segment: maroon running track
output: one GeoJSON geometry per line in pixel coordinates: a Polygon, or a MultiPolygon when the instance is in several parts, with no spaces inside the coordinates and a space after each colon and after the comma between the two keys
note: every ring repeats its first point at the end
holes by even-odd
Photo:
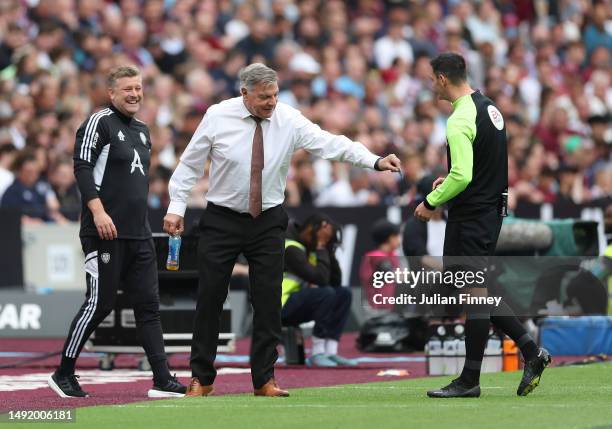
{"type": "MultiPolygon", "coordinates": [[[[119,383],[111,381],[103,384],[90,384],[82,380],[83,389],[90,393],[90,397],[82,399],[78,398],[62,399],[47,387],[30,388],[34,386],[42,386],[45,377],[52,372],[59,359],[58,355],[12,369],[0,369],[0,413],[12,410],[22,410],[75,407],[112,404],[119,404],[147,400],[147,391],[151,386],[151,380],[141,378],[128,382],[119,383]],[[7,383],[17,390],[9,391],[2,389],[7,383]],[[25,378],[22,389],[19,381],[25,378]]],[[[283,388],[326,386],[377,381],[392,379],[422,377],[426,375],[425,363],[421,362],[400,362],[364,363],[355,368],[343,368],[319,369],[278,364],[275,371],[277,379],[283,388]],[[409,376],[378,376],[379,371],[386,369],[402,369],[408,371],[409,376]]],[[[36,352],[45,353],[62,350],[63,339],[3,339],[0,343],[0,352],[36,352]]],[[[247,393],[252,391],[250,374],[246,371],[238,374],[222,374],[218,376],[215,385],[215,394],[221,395],[226,394],[247,393]]],[[[422,354],[409,355],[393,354],[362,354],[355,349],[355,334],[348,334],[343,337],[340,347],[340,354],[349,357],[395,358],[410,356],[422,359],[422,354]]],[[[121,370],[131,370],[130,375],[136,371],[138,358],[142,355],[118,355],[115,361],[115,368],[120,371],[102,372],[102,378],[111,377],[114,373],[120,376],[121,370]]],[[[169,360],[173,371],[178,371],[180,380],[185,383],[189,381],[188,360],[190,356],[186,353],[172,355],[169,360]]],[[[88,374],[91,379],[98,367],[98,358],[84,356],[79,359],[77,374],[88,374]]],[[[232,355],[248,355],[250,340],[237,340],[236,352],[232,355]]],[[[223,368],[247,369],[249,365],[241,363],[224,363],[219,366],[223,368]]],[[[24,358],[11,358],[1,357],[0,365],[14,363],[24,358]]]]}
{"type": "MultiPolygon", "coordinates": [[[[46,386],[46,378],[58,363],[59,356],[55,356],[12,369],[0,369],[0,413],[16,410],[51,409],[126,403],[147,400],[147,391],[152,385],[147,373],[137,372],[137,361],[143,355],[119,355],[115,361],[117,371],[98,372],[98,357],[80,357],[77,373],[83,375],[82,384],[92,397],[81,399],[74,398],[66,399],[60,398],[46,386]]],[[[295,366],[277,365],[275,372],[280,385],[285,388],[316,387],[422,377],[426,376],[426,366],[422,354],[363,354],[355,349],[355,334],[345,334],[340,345],[340,354],[351,358],[362,357],[395,359],[400,358],[412,358],[407,362],[393,362],[361,363],[358,367],[322,369],[295,366]],[[379,372],[386,369],[407,370],[409,375],[399,376],[378,376],[379,372]]],[[[247,363],[221,363],[220,373],[215,383],[215,394],[220,395],[252,392],[252,386],[247,363]],[[241,373],[226,373],[232,371],[241,373]]],[[[0,340],[0,352],[33,352],[46,353],[62,350],[63,339],[5,339],[0,340]]],[[[178,372],[181,381],[187,383],[189,379],[188,354],[184,353],[170,356],[170,364],[173,370],[178,372]]],[[[235,356],[248,355],[250,341],[246,339],[237,341],[235,356]]],[[[0,365],[14,363],[24,358],[0,357],[0,365]]],[[[578,358],[574,357],[556,357],[555,363],[578,358]]]]}

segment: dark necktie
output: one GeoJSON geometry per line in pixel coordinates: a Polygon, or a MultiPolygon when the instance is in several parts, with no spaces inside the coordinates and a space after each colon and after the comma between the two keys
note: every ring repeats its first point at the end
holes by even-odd
{"type": "Polygon", "coordinates": [[[255,116],[250,116],[256,121],[256,127],[253,139],[250,180],[249,199],[249,204],[248,208],[249,212],[254,219],[262,213],[262,171],[264,167],[264,157],[263,136],[261,124],[262,119],[255,116]]]}

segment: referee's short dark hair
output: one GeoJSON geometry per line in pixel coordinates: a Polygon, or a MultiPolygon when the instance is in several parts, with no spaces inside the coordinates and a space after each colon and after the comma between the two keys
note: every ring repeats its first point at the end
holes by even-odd
{"type": "Polygon", "coordinates": [[[430,61],[433,71],[435,75],[444,75],[452,84],[459,84],[467,80],[467,69],[465,60],[460,54],[450,53],[444,53],[439,55],[430,61]]]}
{"type": "Polygon", "coordinates": [[[118,79],[125,77],[132,77],[139,76],[141,73],[139,69],[135,66],[131,65],[126,65],[122,66],[119,66],[112,69],[109,73],[107,79],[107,84],[109,88],[113,87],[118,79]]]}

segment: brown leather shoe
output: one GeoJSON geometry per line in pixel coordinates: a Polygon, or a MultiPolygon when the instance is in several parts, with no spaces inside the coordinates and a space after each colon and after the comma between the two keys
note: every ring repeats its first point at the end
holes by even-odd
{"type": "Polygon", "coordinates": [[[197,377],[193,377],[188,385],[187,390],[185,396],[195,397],[202,396],[208,396],[213,393],[214,389],[212,385],[202,385],[197,377]]]}
{"type": "Polygon", "coordinates": [[[254,396],[278,397],[290,397],[289,392],[284,390],[280,389],[274,378],[272,378],[265,384],[260,388],[254,390],[254,396]]]}

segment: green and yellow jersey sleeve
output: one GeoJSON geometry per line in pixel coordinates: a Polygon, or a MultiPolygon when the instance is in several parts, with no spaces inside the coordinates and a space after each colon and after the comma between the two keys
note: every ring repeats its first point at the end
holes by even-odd
{"type": "Polygon", "coordinates": [[[443,183],[426,196],[426,205],[432,208],[442,205],[456,196],[464,190],[472,180],[473,162],[473,145],[476,135],[476,118],[477,110],[470,94],[458,98],[453,104],[454,111],[447,123],[447,137],[450,171],[443,183]]]}

